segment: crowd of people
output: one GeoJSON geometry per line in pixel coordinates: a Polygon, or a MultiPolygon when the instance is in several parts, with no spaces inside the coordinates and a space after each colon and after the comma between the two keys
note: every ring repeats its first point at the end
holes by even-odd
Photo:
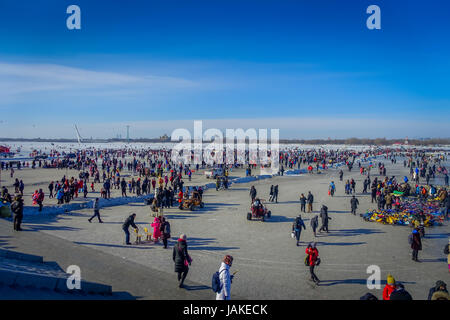
{"type": "MultiPolygon", "coordinates": [[[[171,225],[160,209],[173,207],[177,197],[179,203],[188,198],[191,189],[184,186],[184,179],[191,180],[192,174],[207,164],[192,166],[173,161],[170,150],[161,150],[79,150],[71,157],[63,157],[47,160],[32,161],[31,169],[42,168],[68,169],[79,171],[77,178],[64,176],[58,181],[51,181],[48,187],[49,199],[56,198],[58,204],[69,203],[81,194],[86,198],[89,192],[95,193],[98,189],[101,198],[110,199],[112,190],[119,190],[122,197],[154,194],[152,209],[159,213],[150,225],[153,229],[151,239],[156,242],[162,241],[164,248],[168,248],[171,225]]],[[[425,201],[429,198],[439,198],[448,218],[450,203],[448,191],[448,171],[442,164],[444,158],[419,151],[396,154],[389,150],[382,151],[378,149],[362,151],[316,149],[312,150],[293,149],[281,151],[279,160],[281,166],[280,175],[283,175],[285,168],[294,169],[305,165],[310,175],[339,164],[348,168],[349,173],[357,164],[361,175],[366,176],[362,188],[362,194],[370,194],[371,202],[376,204],[379,210],[399,208],[401,197],[391,197],[396,191],[405,197],[413,195],[425,201]],[[410,168],[410,179],[414,182],[412,186],[407,176],[400,180],[393,176],[387,176],[387,170],[382,161],[378,162],[378,177],[371,178],[371,171],[375,167],[369,157],[384,155],[386,161],[396,163],[397,157],[402,156],[406,158],[402,165],[410,168]],[[443,183],[439,188],[429,183],[437,177],[442,178],[443,183]],[[420,185],[421,177],[427,184],[420,185]]],[[[173,246],[172,256],[180,288],[183,286],[193,260],[188,251],[187,236],[182,233],[173,246]]],[[[25,186],[23,181],[17,178],[13,184],[15,196],[11,196],[7,188],[3,185],[1,194],[2,200],[8,201],[14,214],[14,230],[20,231],[23,217],[24,203],[23,199],[25,186]]],[[[234,258],[227,254],[220,264],[217,274],[212,279],[218,283],[215,291],[217,300],[229,300],[231,296],[231,285],[234,275],[229,274],[234,258]]],[[[321,263],[317,242],[309,242],[305,250],[305,265],[309,267],[310,280],[319,286],[320,282],[315,270],[321,263]]],[[[390,274],[383,292],[383,300],[407,300],[412,298],[402,283],[396,282],[390,274]]],[[[329,220],[328,207],[322,203],[319,214],[313,214],[310,220],[310,226],[315,238],[320,233],[329,233],[329,220]]],[[[353,178],[343,181],[344,172],[341,168],[338,173],[345,194],[350,195],[350,213],[355,216],[360,203],[356,195],[356,182],[353,178]]],[[[418,261],[418,253],[422,248],[422,237],[420,227],[414,227],[409,238],[412,251],[412,260],[418,261]]],[[[138,235],[139,229],[135,221],[137,215],[133,213],[123,222],[122,229],[125,235],[125,245],[131,245],[130,226],[138,235]]],[[[300,213],[292,223],[292,236],[296,241],[296,245],[300,246],[302,230],[306,230],[306,226],[300,213]]],[[[307,194],[301,193],[299,200],[301,213],[313,213],[314,196],[309,190],[307,194]]],[[[430,292],[429,300],[448,299],[447,285],[440,280],[430,292]]],[[[33,203],[42,211],[44,205],[45,195],[42,189],[37,189],[31,196],[33,203]]],[[[278,203],[279,185],[270,185],[268,202],[278,203]]],[[[94,215],[88,219],[90,224],[95,217],[102,224],[99,201],[96,196],[93,207],[94,215]]],[[[228,188],[228,170],[225,175],[216,179],[216,190],[228,188]]],[[[328,196],[333,197],[337,191],[336,183],[332,180],[328,187],[328,196]]],[[[257,189],[252,185],[249,193],[252,204],[257,197],[257,189]]],[[[11,178],[15,169],[2,161],[1,166],[2,170],[11,170],[11,178]]],[[[18,170],[30,167],[29,162],[15,164],[18,170]]],[[[256,165],[249,165],[246,169],[246,175],[250,175],[256,165]]],[[[369,294],[361,299],[374,300],[375,296],[369,294]]],[[[195,187],[194,191],[202,194],[204,189],[195,187]]]]}

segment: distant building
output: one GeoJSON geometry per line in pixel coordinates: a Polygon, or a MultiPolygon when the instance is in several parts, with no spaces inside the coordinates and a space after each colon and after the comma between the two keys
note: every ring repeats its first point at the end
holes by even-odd
{"type": "Polygon", "coordinates": [[[167,134],[163,134],[165,135],[159,137],[160,140],[165,141],[169,140],[170,138],[167,134]]]}

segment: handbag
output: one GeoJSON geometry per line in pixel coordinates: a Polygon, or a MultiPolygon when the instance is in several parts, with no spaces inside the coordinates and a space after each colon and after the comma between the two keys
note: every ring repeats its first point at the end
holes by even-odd
{"type": "MultiPolygon", "coordinates": [[[[190,254],[186,254],[184,260],[184,266],[186,266],[186,267],[192,262],[192,258],[188,255],[190,254]]],[[[181,253],[181,249],[178,247],[179,252],[181,253]]]]}
{"type": "Polygon", "coordinates": [[[295,234],[293,230],[291,233],[291,238],[294,238],[295,236],[295,234]]]}
{"type": "Polygon", "coordinates": [[[192,261],[192,258],[187,254],[184,260],[184,264],[187,268],[189,264],[190,265],[192,261]]]}

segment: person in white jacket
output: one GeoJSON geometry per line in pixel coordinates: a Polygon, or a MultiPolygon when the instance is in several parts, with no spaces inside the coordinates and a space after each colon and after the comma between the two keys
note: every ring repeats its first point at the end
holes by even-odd
{"type": "Polygon", "coordinates": [[[229,255],[226,255],[223,260],[219,269],[220,289],[216,294],[216,300],[230,300],[231,287],[232,277],[234,276],[230,275],[230,270],[229,270],[232,265],[233,259],[233,257],[229,255]]]}

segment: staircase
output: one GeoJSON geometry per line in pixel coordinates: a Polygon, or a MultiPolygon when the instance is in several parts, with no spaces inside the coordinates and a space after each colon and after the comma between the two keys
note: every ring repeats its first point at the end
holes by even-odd
{"type": "Polygon", "coordinates": [[[70,290],[67,286],[67,280],[70,275],[60,268],[58,264],[54,262],[44,262],[43,257],[21,253],[3,249],[0,249],[0,284],[4,286],[0,292],[4,291],[8,287],[12,289],[23,288],[30,290],[39,290],[43,289],[48,291],[62,294],[71,293],[79,295],[95,295],[112,296],[112,286],[85,281],[81,279],[81,288],[70,290]]]}

